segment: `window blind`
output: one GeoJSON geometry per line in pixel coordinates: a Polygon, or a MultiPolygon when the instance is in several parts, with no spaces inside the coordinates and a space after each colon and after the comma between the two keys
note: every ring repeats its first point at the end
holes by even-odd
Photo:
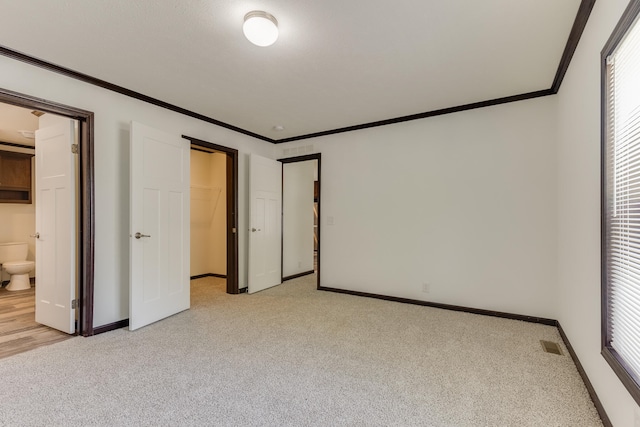
{"type": "Polygon", "coordinates": [[[606,129],[605,170],[606,188],[605,257],[607,304],[607,344],[618,353],[637,382],[640,377],[640,26],[636,20],[625,37],[606,61],[606,129]]]}

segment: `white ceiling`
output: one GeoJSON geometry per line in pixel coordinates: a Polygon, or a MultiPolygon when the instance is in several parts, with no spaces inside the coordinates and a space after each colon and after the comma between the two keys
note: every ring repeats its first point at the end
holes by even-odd
{"type": "Polygon", "coordinates": [[[280,139],[550,88],[581,0],[326,0],[19,0],[0,0],[0,45],[106,81],[270,138],[280,139]],[[264,10],[277,17],[281,36],[273,46],[262,48],[252,45],[244,37],[241,28],[244,14],[252,10],[264,10]],[[282,132],[272,130],[277,124],[286,127],[282,132]]]}

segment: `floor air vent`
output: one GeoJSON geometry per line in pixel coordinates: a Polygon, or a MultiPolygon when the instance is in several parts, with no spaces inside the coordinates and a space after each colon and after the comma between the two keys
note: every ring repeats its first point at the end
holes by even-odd
{"type": "Polygon", "coordinates": [[[558,343],[542,340],[540,342],[544,351],[548,353],[556,354],[559,355],[563,355],[562,351],[558,343]]]}

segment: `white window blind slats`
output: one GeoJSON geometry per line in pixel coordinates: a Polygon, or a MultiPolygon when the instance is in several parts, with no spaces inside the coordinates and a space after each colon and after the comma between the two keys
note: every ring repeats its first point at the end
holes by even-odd
{"type": "Polygon", "coordinates": [[[607,60],[607,74],[606,79],[607,97],[605,101],[607,124],[606,133],[607,137],[604,163],[606,176],[605,203],[606,203],[605,258],[609,316],[607,320],[610,344],[627,363],[636,377],[640,377],[640,25],[635,25],[607,60]]]}
{"type": "Polygon", "coordinates": [[[619,175],[616,180],[617,182],[623,181],[627,182],[631,180],[637,179],[640,175],[640,164],[638,164],[638,157],[633,157],[629,155],[633,153],[616,153],[617,157],[624,157],[628,161],[622,162],[617,162],[615,165],[616,169],[620,170],[619,175]]]}
{"type": "MultiPolygon", "coordinates": [[[[640,260],[640,256],[637,251],[631,255],[625,253],[621,251],[612,251],[612,254],[616,255],[616,257],[621,259],[618,261],[613,261],[608,263],[607,265],[610,270],[612,275],[616,273],[617,269],[626,269],[626,266],[630,264],[636,264],[640,260]]],[[[640,271],[638,268],[637,271],[640,271]]]]}
{"type": "MultiPolygon", "coordinates": [[[[611,219],[611,232],[617,234],[621,236],[629,236],[630,239],[637,239],[638,236],[633,236],[635,230],[634,229],[638,227],[638,225],[640,218],[636,217],[632,218],[626,217],[623,212],[616,217],[611,219]]],[[[622,208],[626,208],[624,204],[622,204],[622,208]]]]}
{"type": "Polygon", "coordinates": [[[631,266],[632,267],[626,268],[630,265],[636,264],[638,262],[638,258],[634,259],[629,258],[625,258],[618,262],[614,262],[608,263],[609,272],[611,277],[620,280],[624,280],[628,275],[634,278],[632,279],[637,281],[640,277],[633,277],[634,275],[638,276],[640,273],[640,268],[631,266]]]}
{"type": "MultiPolygon", "coordinates": [[[[636,327],[634,327],[640,319],[637,317],[630,317],[622,321],[618,322],[614,328],[614,331],[621,336],[626,338],[618,341],[613,341],[617,345],[623,345],[633,349],[637,352],[640,345],[640,340],[637,339],[637,334],[635,334],[636,327]]],[[[616,340],[618,340],[619,336],[616,336],[616,340]]]]}
{"type": "MultiPolygon", "coordinates": [[[[623,259],[628,256],[630,257],[637,256],[640,248],[640,244],[634,242],[626,245],[622,243],[617,243],[611,247],[611,252],[614,253],[623,259]]],[[[614,265],[617,261],[613,260],[610,264],[614,265]]],[[[616,235],[612,235],[613,238],[616,238],[616,235]]]]}
{"type": "MultiPolygon", "coordinates": [[[[613,326],[613,330],[631,337],[633,337],[624,341],[630,341],[630,345],[637,345],[640,341],[634,333],[637,328],[634,327],[640,319],[637,314],[635,315],[629,310],[629,317],[626,317],[618,322],[613,326]]],[[[624,311],[626,314],[628,307],[618,305],[615,307],[620,311],[624,311]]],[[[617,335],[615,339],[618,339],[617,335]]]]}
{"type": "MultiPolygon", "coordinates": [[[[621,128],[618,129],[619,137],[630,137],[637,132],[640,125],[640,116],[638,115],[638,111],[633,111],[628,114],[628,122],[624,123],[620,123],[621,128]]],[[[616,151],[621,151],[629,148],[629,141],[621,141],[621,145],[616,147],[616,151]]]]}
{"type": "MultiPolygon", "coordinates": [[[[626,209],[617,216],[627,217],[631,220],[636,219],[637,213],[640,208],[637,189],[638,184],[633,182],[631,183],[617,181],[617,185],[619,193],[615,200],[618,204],[620,209],[626,209]]],[[[634,181],[638,179],[634,177],[634,181]]]]}
{"type": "Polygon", "coordinates": [[[624,321],[618,322],[614,328],[616,335],[616,339],[612,342],[614,346],[623,346],[629,349],[633,349],[634,355],[638,353],[638,347],[640,347],[640,341],[637,340],[636,334],[634,334],[635,330],[634,325],[637,324],[638,320],[637,318],[633,318],[629,317],[624,321]]]}
{"type": "MultiPolygon", "coordinates": [[[[611,270],[611,274],[616,274],[616,269],[621,268],[626,268],[627,265],[632,264],[638,263],[640,260],[640,256],[637,251],[633,255],[629,255],[621,251],[612,251],[613,254],[617,256],[615,257],[621,260],[608,263],[607,265],[611,270]]],[[[640,269],[637,270],[640,271],[640,269]]]]}
{"type": "Polygon", "coordinates": [[[640,244],[637,236],[630,235],[630,231],[632,233],[637,232],[637,227],[632,227],[631,224],[618,224],[621,229],[618,233],[615,229],[610,233],[611,239],[616,241],[610,244],[611,252],[623,256],[632,256],[638,253],[638,248],[640,244]],[[629,225],[625,230],[624,225],[629,225]]]}
{"type": "Polygon", "coordinates": [[[619,170],[620,172],[616,178],[616,181],[627,181],[627,177],[629,179],[638,178],[640,164],[638,164],[638,160],[640,157],[637,153],[627,152],[620,152],[615,154],[617,158],[621,158],[625,161],[619,161],[613,164],[616,170],[619,170]]]}
{"type": "Polygon", "coordinates": [[[618,338],[616,342],[616,350],[621,353],[629,355],[632,357],[637,357],[640,352],[638,349],[638,343],[633,340],[633,330],[628,329],[617,328],[618,338]]]}
{"type": "MultiPolygon", "coordinates": [[[[616,286],[611,288],[610,295],[613,296],[627,293],[623,292],[622,289],[623,287],[627,287],[639,279],[637,275],[627,271],[624,275],[619,272],[613,272],[610,276],[611,279],[616,280],[617,284],[616,286]]],[[[617,303],[616,301],[612,301],[611,306],[617,303]]]]}
{"type": "Polygon", "coordinates": [[[616,324],[614,328],[616,335],[616,339],[612,342],[614,346],[625,346],[626,348],[630,348],[634,350],[634,354],[637,354],[640,346],[640,340],[638,340],[635,326],[639,320],[637,317],[628,317],[616,324]]]}
{"type": "MultiPolygon", "coordinates": [[[[640,124],[635,122],[634,126],[627,125],[623,128],[621,123],[618,128],[615,135],[618,140],[622,139],[629,140],[634,140],[640,132],[640,124]]],[[[623,161],[628,162],[632,161],[633,157],[632,158],[633,152],[629,152],[629,150],[633,149],[637,150],[637,147],[621,146],[616,148],[616,154],[625,154],[629,155],[629,158],[622,158],[623,161]]],[[[629,119],[635,119],[640,121],[639,112],[633,112],[633,115],[629,115],[629,119]]],[[[622,159],[618,159],[618,163],[619,161],[622,159]]]]}
{"type": "MultiPolygon", "coordinates": [[[[631,267],[627,268],[628,265],[633,263],[627,262],[628,263],[623,262],[611,263],[609,266],[611,270],[610,273],[611,277],[621,281],[626,281],[628,278],[634,280],[639,280],[640,269],[636,267],[631,267]]],[[[634,263],[638,261],[635,259],[634,263]]]]}
{"type": "MultiPolygon", "coordinates": [[[[616,152],[617,156],[623,156],[615,163],[616,165],[633,163],[637,158],[638,154],[640,151],[640,147],[634,147],[633,151],[628,148],[620,149],[616,152]]],[[[634,131],[636,132],[629,132],[628,139],[635,139],[640,133],[640,127],[634,131]]]]}
{"type": "MultiPolygon", "coordinates": [[[[640,303],[640,295],[636,292],[631,292],[628,286],[623,287],[617,287],[612,290],[612,294],[620,294],[625,295],[626,298],[620,299],[620,301],[614,301],[612,305],[613,307],[617,304],[625,305],[635,301],[640,303]],[[632,300],[634,301],[628,301],[628,299],[632,300]]],[[[632,305],[630,305],[630,310],[635,312],[640,313],[640,307],[632,305]]]]}
{"type": "Polygon", "coordinates": [[[611,233],[612,237],[616,237],[617,242],[612,242],[611,246],[612,250],[617,250],[615,251],[621,252],[625,250],[627,251],[632,249],[636,249],[640,248],[640,242],[637,236],[632,237],[628,235],[629,227],[625,228],[621,224],[621,227],[619,227],[624,229],[624,233],[611,233]]]}
{"type": "Polygon", "coordinates": [[[630,274],[636,271],[640,272],[640,267],[634,266],[640,258],[637,251],[635,253],[631,254],[621,251],[612,251],[614,255],[619,255],[615,258],[620,258],[616,261],[612,261],[607,264],[611,270],[612,275],[617,272],[617,269],[621,269],[624,271],[629,270],[630,274]]]}
{"type": "MultiPolygon", "coordinates": [[[[637,224],[638,218],[630,218],[625,215],[629,212],[623,212],[619,213],[617,217],[613,217],[610,219],[611,223],[610,231],[621,239],[628,237],[632,241],[637,241],[638,236],[634,236],[634,231],[632,228],[637,224]]],[[[626,205],[618,200],[618,204],[621,209],[626,209],[626,205]]]]}

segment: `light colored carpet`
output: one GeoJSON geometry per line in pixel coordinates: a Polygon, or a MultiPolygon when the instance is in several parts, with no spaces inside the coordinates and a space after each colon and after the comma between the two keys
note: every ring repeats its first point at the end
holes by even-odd
{"type": "Polygon", "coordinates": [[[600,426],[600,420],[570,357],[543,353],[539,340],[561,341],[554,327],[318,291],[314,290],[316,276],[307,276],[254,295],[226,295],[221,279],[208,278],[192,281],[192,309],[134,332],[123,329],[89,338],[76,338],[4,359],[0,362],[0,424],[14,426],[136,425],[297,426],[355,425],[360,426],[600,426]]]}

